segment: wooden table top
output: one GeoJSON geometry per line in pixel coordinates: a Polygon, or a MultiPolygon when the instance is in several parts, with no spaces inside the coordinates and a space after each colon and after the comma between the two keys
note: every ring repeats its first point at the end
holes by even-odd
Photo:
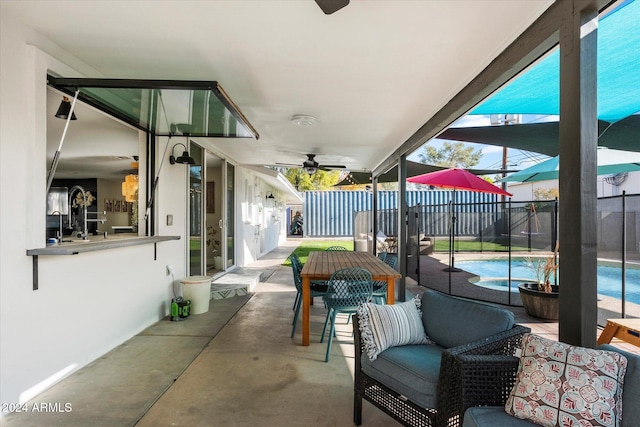
{"type": "Polygon", "coordinates": [[[310,253],[301,273],[302,276],[307,276],[311,279],[329,279],[332,273],[343,268],[363,268],[371,272],[373,280],[386,280],[390,277],[397,278],[401,277],[400,273],[384,262],[372,254],[368,252],[336,251],[314,251],[310,253]]]}

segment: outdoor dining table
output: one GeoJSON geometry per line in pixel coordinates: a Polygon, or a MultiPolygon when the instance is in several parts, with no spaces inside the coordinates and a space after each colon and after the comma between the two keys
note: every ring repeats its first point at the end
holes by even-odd
{"type": "Polygon", "coordinates": [[[395,300],[395,279],[402,277],[396,270],[372,254],[367,252],[337,251],[314,251],[309,253],[308,259],[301,272],[302,282],[302,314],[303,318],[302,325],[302,345],[309,346],[310,324],[310,284],[312,280],[328,280],[335,271],[345,268],[363,268],[371,272],[373,281],[387,281],[387,304],[393,304],[395,300]]]}

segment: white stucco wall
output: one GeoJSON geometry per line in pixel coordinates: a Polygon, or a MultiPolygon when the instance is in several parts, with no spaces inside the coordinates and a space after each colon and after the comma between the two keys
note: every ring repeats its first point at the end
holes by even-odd
{"type": "MultiPolygon", "coordinates": [[[[182,165],[169,165],[165,148],[168,138],[158,138],[156,168],[165,157],[155,196],[156,235],[179,235],[181,240],[158,243],[155,253],[153,244],[65,256],[39,256],[39,290],[32,291],[32,257],[26,255],[27,249],[43,247],[45,242],[46,166],[46,77],[48,71],[67,77],[104,77],[99,73],[4,13],[0,17],[0,301],[0,403],[21,403],[33,397],[64,377],[99,357],[168,314],[173,291],[172,277],[166,275],[166,265],[173,266],[176,281],[187,275],[187,168],[182,165]],[[173,225],[167,225],[166,215],[173,215],[173,225]]],[[[272,210],[259,208],[268,190],[280,199],[281,195],[256,175],[236,165],[236,194],[235,203],[236,265],[242,267],[247,265],[285,240],[284,209],[274,219],[272,210]],[[249,179],[263,199],[248,198],[244,184],[249,179]],[[243,219],[243,209],[248,206],[255,215],[249,220],[243,219]],[[255,231],[257,224],[266,232],[256,241],[255,231]]],[[[141,180],[140,192],[140,218],[144,215],[143,201],[148,198],[141,180]]],[[[141,179],[145,176],[144,161],[140,165],[141,179]]],[[[139,142],[144,148],[144,134],[139,134],[139,142]]]]}
{"type": "Polygon", "coordinates": [[[242,243],[240,253],[239,265],[248,265],[286,240],[286,229],[285,224],[286,213],[284,197],[281,191],[266,182],[255,172],[242,168],[238,168],[237,183],[236,187],[239,203],[237,211],[238,216],[237,227],[239,231],[239,238],[242,243]],[[270,192],[276,198],[272,199],[265,198],[270,192]]]}
{"type": "MultiPolygon", "coordinates": [[[[0,93],[0,186],[0,266],[0,401],[4,403],[19,403],[31,398],[64,376],[85,365],[126,340],[166,314],[171,297],[171,278],[166,275],[166,264],[173,264],[177,278],[184,276],[185,256],[184,240],[158,243],[155,261],[153,244],[66,256],[39,256],[39,290],[32,291],[32,258],[26,255],[26,250],[44,246],[45,239],[46,161],[46,75],[48,70],[68,77],[81,75],[77,70],[91,71],[87,65],[78,63],[44,39],[2,13],[0,29],[0,93]],[[69,62],[65,64],[54,58],[55,53],[69,62]]],[[[180,200],[180,187],[173,188],[159,185],[158,212],[162,215],[173,211],[176,219],[172,228],[159,225],[157,234],[184,234],[184,195],[180,200]],[[162,204],[169,196],[173,202],[162,204]]],[[[166,169],[160,180],[177,185],[186,177],[185,171],[166,169]]]]}
{"type": "MultiPolygon", "coordinates": [[[[624,190],[628,194],[640,194],[640,172],[630,172],[621,184],[616,186],[606,182],[606,176],[597,176],[597,196],[601,197],[620,196],[624,190]]],[[[544,181],[519,183],[509,183],[507,191],[513,194],[512,201],[527,201],[534,200],[534,190],[538,188],[550,189],[551,188],[558,188],[558,180],[548,180],[544,181]]]]}

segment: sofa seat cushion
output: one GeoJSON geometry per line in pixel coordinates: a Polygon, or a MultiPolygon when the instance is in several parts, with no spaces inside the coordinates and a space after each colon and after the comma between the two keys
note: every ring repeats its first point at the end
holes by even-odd
{"type": "Polygon", "coordinates": [[[515,322],[513,313],[505,309],[486,304],[445,295],[428,289],[422,296],[422,312],[424,328],[428,337],[439,345],[448,348],[456,347],[465,344],[511,329],[515,322]]]}
{"type": "Polygon", "coordinates": [[[497,407],[474,407],[470,408],[465,412],[462,427],[535,427],[536,425],[529,421],[515,418],[505,412],[503,406],[497,407]]]}
{"type": "Polygon", "coordinates": [[[436,408],[436,392],[439,376],[442,352],[446,349],[436,345],[423,344],[425,345],[409,345],[389,348],[378,355],[377,359],[373,361],[366,357],[361,358],[362,371],[367,375],[407,398],[411,401],[425,408],[436,408]]]}

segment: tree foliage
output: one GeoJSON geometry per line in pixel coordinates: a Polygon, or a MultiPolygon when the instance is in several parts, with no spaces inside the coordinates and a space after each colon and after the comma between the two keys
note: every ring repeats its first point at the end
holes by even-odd
{"type": "Polygon", "coordinates": [[[450,168],[457,167],[465,168],[470,168],[478,164],[483,154],[481,149],[475,149],[471,146],[465,147],[465,144],[461,142],[452,143],[448,142],[444,142],[443,146],[439,149],[427,144],[424,148],[424,152],[419,154],[419,160],[421,163],[450,168]]]}
{"type": "Polygon", "coordinates": [[[558,188],[553,187],[547,188],[538,187],[533,190],[534,200],[553,200],[559,198],[559,192],[558,188]]]}
{"type": "Polygon", "coordinates": [[[340,171],[336,170],[328,171],[319,170],[314,174],[310,175],[300,168],[291,168],[285,170],[282,172],[291,184],[300,191],[315,190],[325,190],[330,188],[339,182],[340,171]]]}

